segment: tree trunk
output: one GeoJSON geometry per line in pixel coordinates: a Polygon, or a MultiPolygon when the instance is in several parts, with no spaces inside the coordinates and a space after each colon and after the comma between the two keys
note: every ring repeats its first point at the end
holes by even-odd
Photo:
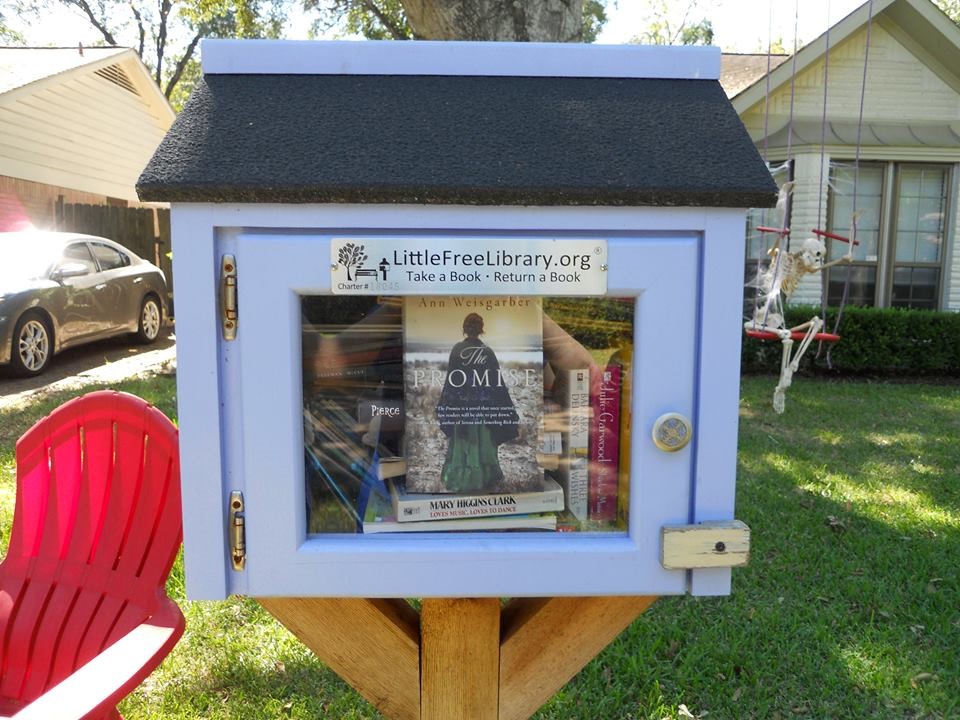
{"type": "Polygon", "coordinates": [[[582,40],[582,0],[401,0],[409,25],[418,39],[439,40],[574,42],[582,40]]]}

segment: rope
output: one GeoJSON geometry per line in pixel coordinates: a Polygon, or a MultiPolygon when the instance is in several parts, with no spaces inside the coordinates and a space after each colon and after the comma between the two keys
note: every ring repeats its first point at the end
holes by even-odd
{"type": "Polygon", "coordinates": [[[763,145],[763,159],[766,164],[768,160],[769,113],[771,60],[772,37],[773,0],[769,0],[768,5],[768,40],[765,85],[764,120],[763,145]]]}
{"type": "MultiPolygon", "coordinates": [[[[830,0],[827,0],[827,29],[825,35],[824,76],[823,82],[824,86],[821,125],[820,161],[817,227],[824,227],[823,218],[825,140],[827,124],[828,91],[829,71],[830,37],[830,0]]],[[[827,303],[827,287],[821,278],[821,317],[826,317],[827,303]]],[[[821,348],[818,347],[818,356],[821,348]]]]}
{"type": "Polygon", "coordinates": [[[792,147],[794,114],[795,92],[796,68],[796,61],[798,49],[798,24],[799,0],[795,0],[794,28],[793,51],[791,69],[791,76],[790,99],[788,122],[787,147],[786,153],[788,168],[792,160],[792,147]]]}
{"type": "Polygon", "coordinates": [[[824,73],[823,80],[824,86],[821,125],[820,160],[819,190],[818,205],[818,216],[817,220],[818,226],[821,222],[823,198],[824,172],[825,141],[827,122],[829,69],[830,39],[830,2],[828,0],[827,5],[827,29],[825,35],[824,73]]]}
{"type": "MultiPolygon", "coordinates": [[[[763,159],[769,172],[770,169],[768,158],[769,114],[772,34],[773,0],[768,0],[768,40],[765,85],[764,114],[763,149],[763,159]]],[[[756,285],[754,297],[754,308],[750,320],[756,325],[756,310],[759,306],[761,290],[760,281],[762,270],[762,254],[758,254],[756,265],[756,285]]],[[[786,211],[780,226],[786,225],[786,211]]],[[[765,325],[768,309],[765,309],[763,322],[765,325]]],[[[764,240],[763,245],[765,249],[766,242],[764,240]]]]}
{"type": "MultiPolygon", "coordinates": [[[[792,151],[798,43],[798,28],[799,0],[795,0],[793,50],[791,61],[791,76],[786,155],[787,183],[792,180],[792,151]]],[[[770,0],[768,19],[768,38],[767,69],[765,89],[764,145],[764,161],[767,159],[770,86],[772,35],[772,22],[773,4],[770,0]]],[[[770,269],[775,278],[778,272],[782,253],[787,251],[789,247],[782,247],[789,244],[786,233],[787,220],[790,216],[792,208],[792,188],[788,188],[784,198],[783,216],[780,225],[781,232],[778,236],[777,245],[780,249],[770,269]]],[[[757,258],[757,289],[755,297],[755,309],[759,306],[761,267],[762,258],[757,258]]],[[[761,324],[765,327],[770,313],[771,298],[769,294],[764,300],[764,312],[761,324]]],[[[756,326],[756,314],[751,319],[756,326]]]]}
{"type": "MultiPolygon", "coordinates": [[[[858,208],[858,188],[860,169],[861,144],[869,54],[870,49],[873,12],[873,0],[869,0],[861,90],[856,141],[854,168],[853,199],[851,225],[850,251],[852,253],[857,234],[858,208]]],[[[844,309],[848,299],[852,272],[852,268],[848,265],[846,269],[844,285],[841,299],[832,333],[837,334],[841,324],[844,309]]],[[[832,369],[831,353],[832,345],[827,351],[826,359],[828,368],[832,369]]]]}

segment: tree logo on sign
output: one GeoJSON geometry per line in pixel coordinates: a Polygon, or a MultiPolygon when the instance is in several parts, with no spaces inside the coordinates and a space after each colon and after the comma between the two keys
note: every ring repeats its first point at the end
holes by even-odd
{"type": "Polygon", "coordinates": [[[346,243],[339,251],[338,257],[339,263],[347,270],[347,280],[352,282],[351,272],[351,268],[359,267],[367,258],[364,245],[356,245],[353,243],[346,243]]]}

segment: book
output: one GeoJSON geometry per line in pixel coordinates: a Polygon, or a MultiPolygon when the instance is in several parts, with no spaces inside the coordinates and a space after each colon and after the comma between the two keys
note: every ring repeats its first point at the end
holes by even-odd
{"type": "Polygon", "coordinates": [[[558,477],[565,493],[566,507],[579,521],[588,520],[588,482],[589,460],[590,374],[589,368],[579,368],[558,372],[558,399],[563,409],[562,416],[565,420],[566,430],[563,434],[564,452],[559,465],[558,477]]]}
{"type": "Polygon", "coordinates": [[[632,409],[632,386],[633,348],[632,344],[627,344],[614,354],[611,358],[611,363],[619,364],[621,369],[619,438],[622,444],[619,454],[618,483],[618,492],[616,517],[618,527],[623,530],[628,529],[630,500],[631,451],[632,409]]]}
{"type": "Polygon", "coordinates": [[[417,522],[399,522],[389,501],[376,493],[371,493],[363,516],[362,529],[364,534],[407,532],[468,532],[494,530],[500,531],[521,530],[537,530],[556,531],[557,521],[554,513],[546,513],[446,519],[417,522]]]}
{"type": "Polygon", "coordinates": [[[590,460],[588,478],[588,515],[591,520],[604,521],[616,521],[618,496],[621,369],[619,363],[610,362],[600,372],[600,377],[591,396],[591,421],[589,451],[590,460]]]}
{"type": "MultiPolygon", "coordinates": [[[[393,456],[385,456],[380,458],[377,468],[377,475],[380,480],[386,480],[390,478],[396,478],[405,475],[407,466],[406,458],[393,456]]],[[[556,470],[559,465],[559,454],[547,454],[537,453],[538,464],[546,470],[556,470]]]]}
{"type": "Polygon", "coordinates": [[[386,390],[389,397],[399,397],[402,383],[402,333],[400,308],[385,298],[353,297],[336,298],[307,296],[302,299],[302,350],[304,389],[306,395],[331,390],[341,391],[386,390]]]}
{"type": "Polygon", "coordinates": [[[536,456],[540,450],[543,407],[543,343],[541,298],[530,297],[407,296],[404,303],[404,455],[407,459],[406,488],[408,492],[489,494],[535,491],[542,486],[544,474],[536,456]]]}
{"type": "Polygon", "coordinates": [[[502,493],[475,495],[465,494],[432,494],[408,493],[403,482],[391,480],[387,482],[390,491],[394,513],[399,522],[428,521],[474,517],[538,513],[564,510],[564,492],[555,480],[544,477],[542,489],[518,493],[502,493]]]}

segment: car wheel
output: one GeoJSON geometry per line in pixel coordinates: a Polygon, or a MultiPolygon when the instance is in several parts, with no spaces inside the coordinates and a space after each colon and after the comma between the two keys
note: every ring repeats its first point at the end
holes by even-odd
{"type": "Polygon", "coordinates": [[[47,322],[41,315],[34,313],[29,313],[22,316],[15,325],[12,343],[11,366],[16,374],[24,376],[38,375],[48,367],[53,353],[53,340],[52,333],[47,322]]]}
{"type": "Polygon", "coordinates": [[[158,337],[160,332],[162,319],[162,313],[158,299],[151,295],[144,298],[141,307],[139,318],[137,335],[138,341],[145,344],[154,342],[158,337]]]}

